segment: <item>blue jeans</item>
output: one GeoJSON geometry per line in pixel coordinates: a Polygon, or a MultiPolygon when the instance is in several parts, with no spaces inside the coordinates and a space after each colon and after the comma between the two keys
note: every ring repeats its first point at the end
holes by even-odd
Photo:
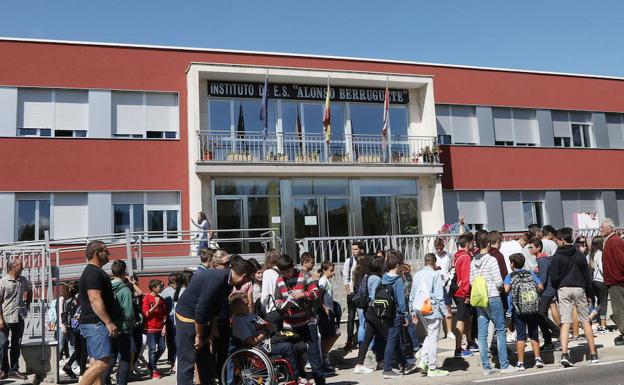
{"type": "Polygon", "coordinates": [[[364,313],[364,309],[359,309],[358,307],[357,311],[359,323],[358,326],[357,338],[358,344],[362,343],[364,341],[365,333],[365,326],[366,322],[364,313]]]}
{"type": "Polygon", "coordinates": [[[411,342],[412,348],[412,350],[414,353],[421,349],[421,345],[417,333],[417,329],[415,324],[411,322],[409,322],[407,327],[407,331],[411,342]]]}
{"type": "Polygon", "coordinates": [[[402,350],[401,337],[403,317],[397,316],[389,327],[387,341],[384,356],[384,371],[388,371],[392,370],[392,365],[394,360],[401,365],[406,366],[407,362],[402,350]]]}
{"type": "Polygon", "coordinates": [[[506,340],[505,311],[500,297],[490,297],[487,309],[477,307],[478,325],[478,342],[481,360],[483,369],[491,369],[491,364],[488,355],[489,348],[487,340],[488,338],[488,325],[491,320],[494,325],[497,337],[497,341],[498,357],[501,369],[506,369],[509,365],[506,340]]]}
{"type": "Polygon", "coordinates": [[[165,349],[165,339],[160,332],[155,333],[147,333],[148,355],[148,362],[150,373],[157,369],[156,365],[158,361],[165,349]]]}
{"type": "Polygon", "coordinates": [[[316,385],[324,385],[326,384],[322,358],[319,341],[318,330],[316,324],[309,324],[304,326],[293,328],[293,330],[300,335],[303,341],[307,343],[307,348],[308,360],[312,368],[313,377],[316,385]]]}

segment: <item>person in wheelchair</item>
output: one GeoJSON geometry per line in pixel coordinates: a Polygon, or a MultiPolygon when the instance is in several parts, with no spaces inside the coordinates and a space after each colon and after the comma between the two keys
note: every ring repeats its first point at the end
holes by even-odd
{"type": "Polygon", "coordinates": [[[261,319],[254,314],[250,312],[245,296],[239,293],[235,293],[230,299],[230,308],[232,316],[232,344],[238,347],[255,347],[259,348],[272,358],[277,357],[281,357],[289,362],[294,376],[296,378],[299,385],[312,385],[306,378],[302,376],[303,372],[300,362],[300,354],[293,340],[289,340],[281,334],[279,340],[275,335],[278,329],[276,325],[272,325],[261,319]],[[270,338],[273,334],[274,338],[270,338]]]}

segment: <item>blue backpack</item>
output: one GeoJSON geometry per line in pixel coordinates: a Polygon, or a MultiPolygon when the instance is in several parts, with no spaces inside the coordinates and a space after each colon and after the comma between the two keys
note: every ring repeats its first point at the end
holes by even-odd
{"type": "Polygon", "coordinates": [[[370,299],[368,293],[368,275],[362,278],[352,299],[353,304],[359,309],[367,309],[370,303],[370,299]]]}

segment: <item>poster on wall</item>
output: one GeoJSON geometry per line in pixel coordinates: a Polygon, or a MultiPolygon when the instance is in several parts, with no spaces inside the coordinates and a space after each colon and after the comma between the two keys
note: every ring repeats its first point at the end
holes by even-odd
{"type": "Polygon", "coordinates": [[[599,221],[597,212],[582,212],[580,213],[575,213],[574,218],[575,229],[595,229],[599,227],[599,221]]]}

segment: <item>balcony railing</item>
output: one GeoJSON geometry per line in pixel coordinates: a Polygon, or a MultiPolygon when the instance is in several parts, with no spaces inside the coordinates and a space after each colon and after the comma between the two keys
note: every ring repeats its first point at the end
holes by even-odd
{"type": "Polygon", "coordinates": [[[227,131],[199,131],[199,162],[244,162],[323,163],[366,163],[389,164],[439,164],[439,158],[435,138],[431,137],[405,136],[389,136],[386,141],[382,136],[362,135],[332,135],[330,142],[326,144],[324,134],[313,134],[271,133],[265,137],[260,133],[242,133],[227,131]]]}

